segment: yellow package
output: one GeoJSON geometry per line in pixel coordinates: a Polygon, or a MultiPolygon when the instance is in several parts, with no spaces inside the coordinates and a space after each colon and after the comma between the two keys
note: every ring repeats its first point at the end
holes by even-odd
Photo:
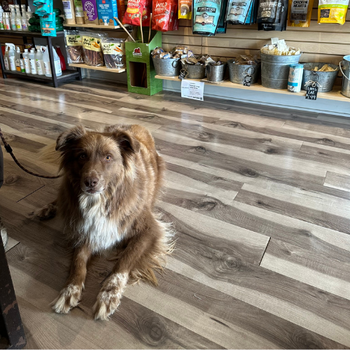
{"type": "Polygon", "coordinates": [[[318,23],[335,23],[343,25],[345,23],[347,12],[349,0],[319,0],[318,11],[318,23]]]}
{"type": "Polygon", "coordinates": [[[312,12],[313,0],[289,0],[288,19],[288,26],[301,27],[309,27],[310,25],[312,12]]]}

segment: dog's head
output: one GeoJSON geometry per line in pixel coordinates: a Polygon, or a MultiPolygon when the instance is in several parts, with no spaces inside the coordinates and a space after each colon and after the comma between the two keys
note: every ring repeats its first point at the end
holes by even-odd
{"type": "Polygon", "coordinates": [[[79,125],[61,134],[58,138],[56,144],[56,150],[62,154],[61,167],[72,183],[80,186],[81,191],[87,194],[94,194],[101,193],[107,189],[112,184],[117,185],[122,182],[135,154],[139,152],[140,148],[140,144],[129,131],[124,128],[115,127],[109,132],[91,132],[86,130],[82,125],[79,125]]]}

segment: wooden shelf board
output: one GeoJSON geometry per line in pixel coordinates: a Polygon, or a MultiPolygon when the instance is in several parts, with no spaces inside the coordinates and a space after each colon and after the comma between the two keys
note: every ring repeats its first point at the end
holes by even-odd
{"type": "Polygon", "coordinates": [[[70,67],[74,67],[88,69],[101,71],[105,71],[111,73],[122,73],[126,71],[126,69],[125,68],[119,69],[111,69],[104,66],[91,66],[84,64],[69,64],[70,67]]]}
{"type": "MultiPolygon", "coordinates": [[[[305,90],[298,93],[294,93],[290,92],[286,89],[276,89],[266,88],[259,84],[254,84],[249,87],[238,84],[233,83],[229,81],[223,81],[225,82],[212,84],[214,83],[205,82],[205,84],[221,87],[236,89],[241,89],[260,92],[269,93],[286,94],[292,96],[298,96],[305,97],[305,90]]],[[[318,98],[333,100],[345,102],[350,102],[350,98],[345,97],[340,93],[341,87],[334,87],[333,91],[325,93],[318,93],[318,98]]],[[[181,81],[177,76],[173,77],[167,76],[156,75],[155,78],[158,79],[173,81],[181,81]]],[[[187,80],[199,81],[203,81],[200,79],[189,79],[187,80]]]]}
{"type": "MultiPolygon", "coordinates": [[[[107,26],[103,25],[87,24],[65,24],[62,26],[67,27],[76,27],[87,28],[104,29],[111,30],[116,29],[120,29],[122,28],[118,25],[119,26],[107,26]]],[[[127,27],[130,25],[125,25],[123,26],[127,27]]]]}

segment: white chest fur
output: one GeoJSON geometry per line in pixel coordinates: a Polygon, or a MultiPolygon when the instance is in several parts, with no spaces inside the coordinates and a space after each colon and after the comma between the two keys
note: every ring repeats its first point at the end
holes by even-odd
{"type": "Polygon", "coordinates": [[[82,220],[76,225],[77,230],[81,240],[86,242],[91,248],[95,252],[101,251],[112,247],[123,238],[123,233],[118,232],[118,227],[117,223],[109,218],[107,214],[105,199],[102,194],[90,195],[82,194],[79,199],[79,205],[82,216],[82,220]]]}

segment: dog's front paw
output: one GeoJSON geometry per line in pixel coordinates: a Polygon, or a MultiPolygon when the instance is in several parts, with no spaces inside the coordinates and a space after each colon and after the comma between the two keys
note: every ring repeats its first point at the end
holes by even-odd
{"type": "Polygon", "coordinates": [[[53,310],[57,313],[63,313],[65,314],[69,312],[71,308],[73,308],[77,306],[80,300],[81,296],[82,288],[76,285],[74,285],[70,284],[62,290],[61,291],[58,297],[53,301],[52,306],[53,310]]]}
{"type": "Polygon", "coordinates": [[[95,320],[108,320],[111,315],[115,312],[118,307],[120,303],[121,298],[128,281],[128,273],[118,273],[111,276],[105,283],[103,287],[97,297],[97,300],[93,308],[94,316],[95,320]]]}
{"type": "Polygon", "coordinates": [[[54,217],[56,217],[55,216],[57,212],[57,206],[54,204],[50,203],[42,208],[37,210],[33,212],[33,215],[37,217],[40,220],[45,221],[43,220],[48,220],[54,217]]]}

